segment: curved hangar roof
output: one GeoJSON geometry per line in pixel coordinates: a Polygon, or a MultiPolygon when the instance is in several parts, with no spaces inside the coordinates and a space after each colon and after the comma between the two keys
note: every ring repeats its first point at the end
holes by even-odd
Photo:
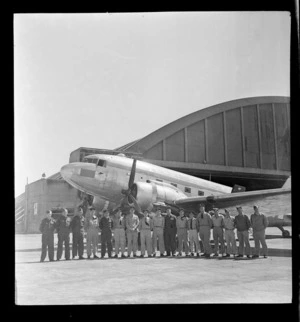
{"type": "Polygon", "coordinates": [[[191,171],[199,169],[210,171],[250,173],[289,176],[290,170],[290,97],[269,96],[267,97],[254,97],[235,100],[216,105],[197,111],[168,124],[143,138],[116,149],[121,151],[142,153],[143,158],[151,160],[151,162],[171,168],[191,171]]]}

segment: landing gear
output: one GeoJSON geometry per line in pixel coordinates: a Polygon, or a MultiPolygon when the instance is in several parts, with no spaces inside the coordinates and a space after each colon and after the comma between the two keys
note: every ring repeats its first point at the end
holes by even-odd
{"type": "Polygon", "coordinates": [[[290,237],[290,232],[287,230],[283,229],[283,227],[281,226],[277,226],[281,231],[282,232],[282,236],[283,238],[287,238],[290,237]]]}
{"type": "Polygon", "coordinates": [[[282,236],[285,238],[290,237],[290,232],[286,230],[283,230],[282,232],[282,236]]]}

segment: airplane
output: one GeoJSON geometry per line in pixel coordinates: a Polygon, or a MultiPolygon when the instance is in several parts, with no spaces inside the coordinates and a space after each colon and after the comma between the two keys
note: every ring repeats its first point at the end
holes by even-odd
{"type": "MultiPolygon", "coordinates": [[[[99,210],[107,209],[113,212],[119,207],[125,212],[133,205],[138,215],[142,215],[142,211],[146,209],[150,211],[155,207],[171,207],[173,213],[178,215],[180,207],[187,211],[199,211],[199,203],[204,203],[207,211],[213,207],[224,208],[233,207],[237,205],[252,205],[267,198],[291,197],[291,176],[281,188],[246,192],[244,187],[237,185],[231,187],[168,169],[139,160],[129,158],[122,154],[115,155],[99,154],[85,156],[82,162],[74,162],[63,166],[60,171],[64,180],[74,187],[88,195],[93,195],[93,206],[99,210]]],[[[282,237],[288,237],[290,234],[288,230],[284,230],[283,226],[291,226],[291,215],[285,215],[281,217],[275,216],[269,217],[269,227],[278,227],[282,232],[282,237]]],[[[289,203],[288,199],[283,203],[289,203]]]]}

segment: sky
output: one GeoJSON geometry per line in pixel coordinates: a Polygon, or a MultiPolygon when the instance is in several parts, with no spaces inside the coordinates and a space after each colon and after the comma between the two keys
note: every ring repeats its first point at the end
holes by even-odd
{"type": "Polygon", "coordinates": [[[68,162],[70,153],[80,147],[114,149],[140,138],[177,119],[198,110],[220,103],[241,98],[259,96],[290,96],[290,14],[286,12],[206,12],[63,14],[14,14],[14,133],[15,155],[15,197],[24,192],[27,178],[29,183],[39,180],[44,172],[47,177],[59,171],[62,166],[68,162]]]}

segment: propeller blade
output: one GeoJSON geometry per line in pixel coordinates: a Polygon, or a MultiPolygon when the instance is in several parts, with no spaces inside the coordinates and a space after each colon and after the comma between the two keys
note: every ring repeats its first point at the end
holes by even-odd
{"type": "Polygon", "coordinates": [[[136,200],[133,196],[132,194],[129,195],[130,197],[133,202],[135,208],[137,212],[142,213],[141,207],[139,205],[136,200]]]}
{"type": "Polygon", "coordinates": [[[136,169],[136,164],[137,160],[135,159],[133,160],[133,164],[132,166],[129,180],[128,184],[128,188],[129,190],[132,186],[134,182],[134,180],[136,169]]]}

